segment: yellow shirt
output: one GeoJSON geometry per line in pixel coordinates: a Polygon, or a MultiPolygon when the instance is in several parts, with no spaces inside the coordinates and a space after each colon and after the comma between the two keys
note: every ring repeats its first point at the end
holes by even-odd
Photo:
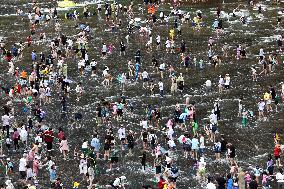
{"type": "Polygon", "coordinates": [[[266,92],[264,95],[264,100],[266,101],[270,99],[270,94],[266,92]]]}
{"type": "Polygon", "coordinates": [[[74,181],[73,188],[78,188],[80,184],[81,183],[75,182],[74,181]]]}

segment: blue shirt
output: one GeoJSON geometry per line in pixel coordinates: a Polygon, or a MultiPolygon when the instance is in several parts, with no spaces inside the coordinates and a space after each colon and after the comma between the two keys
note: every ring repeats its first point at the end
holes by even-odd
{"type": "Polygon", "coordinates": [[[96,151],[98,151],[100,147],[100,142],[98,138],[93,138],[91,141],[91,145],[94,149],[95,148],[96,151]]]}
{"type": "Polygon", "coordinates": [[[135,65],[135,70],[138,71],[140,67],[140,65],[141,64],[137,63],[135,65]]]}
{"type": "Polygon", "coordinates": [[[212,26],[215,28],[218,28],[219,21],[217,20],[215,20],[212,26]]]}
{"type": "Polygon", "coordinates": [[[55,169],[50,169],[50,181],[52,181],[56,180],[57,176],[56,171],[55,169]]]}
{"type": "Polygon", "coordinates": [[[227,182],[227,189],[233,189],[233,180],[230,178],[227,182]]]}
{"type": "Polygon", "coordinates": [[[191,141],[192,147],[193,150],[197,150],[199,147],[198,148],[199,142],[197,138],[193,138],[191,141]]]}
{"type": "Polygon", "coordinates": [[[37,57],[36,53],[34,52],[32,52],[31,57],[32,55],[32,60],[35,61],[37,57]]]}
{"type": "Polygon", "coordinates": [[[179,119],[181,119],[185,121],[186,117],[187,117],[187,113],[182,113],[179,117],[179,119]]]}

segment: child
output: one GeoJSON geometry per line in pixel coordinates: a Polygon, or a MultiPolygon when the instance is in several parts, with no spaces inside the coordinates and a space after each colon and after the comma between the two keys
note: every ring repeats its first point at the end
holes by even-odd
{"type": "Polygon", "coordinates": [[[5,142],[6,144],[6,146],[8,150],[9,153],[10,149],[12,141],[9,137],[7,137],[5,142]]]}
{"type": "Polygon", "coordinates": [[[9,177],[11,177],[13,173],[13,170],[14,166],[10,159],[11,158],[7,158],[6,169],[6,175],[9,177]]]}

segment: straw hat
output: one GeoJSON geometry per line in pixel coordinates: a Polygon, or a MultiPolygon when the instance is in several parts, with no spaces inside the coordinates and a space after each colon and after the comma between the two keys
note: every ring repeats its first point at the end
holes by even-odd
{"type": "Polygon", "coordinates": [[[81,157],[82,159],[86,157],[85,156],[83,153],[80,155],[80,159],[81,157]]]}

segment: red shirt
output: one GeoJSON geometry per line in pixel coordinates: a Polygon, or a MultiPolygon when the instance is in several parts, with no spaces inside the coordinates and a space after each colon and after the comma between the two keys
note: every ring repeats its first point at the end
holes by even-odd
{"type": "Polygon", "coordinates": [[[63,133],[62,131],[58,133],[58,139],[60,139],[60,141],[63,140],[64,135],[65,137],[64,131],[63,133]]]}
{"type": "Polygon", "coordinates": [[[279,147],[275,147],[274,150],[274,156],[280,156],[281,150],[279,147]]]}
{"type": "Polygon", "coordinates": [[[53,131],[48,131],[50,130],[44,132],[44,141],[47,142],[53,142],[53,131]]]}
{"type": "Polygon", "coordinates": [[[164,179],[160,179],[158,183],[158,189],[163,189],[164,188],[165,180],[164,179]]]}

